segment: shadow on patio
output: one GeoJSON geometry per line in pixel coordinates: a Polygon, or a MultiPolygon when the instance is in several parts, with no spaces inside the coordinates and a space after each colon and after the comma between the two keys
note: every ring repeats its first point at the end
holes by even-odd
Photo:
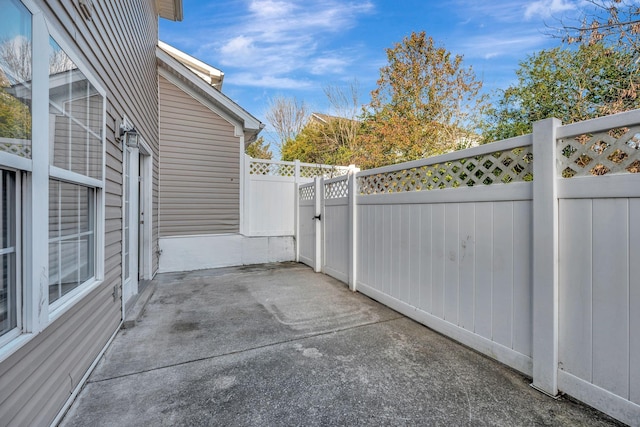
{"type": "Polygon", "coordinates": [[[62,426],[111,425],[501,425],[619,425],[597,411],[566,399],[552,400],[529,387],[529,380],[512,370],[442,336],[360,294],[353,294],[342,283],[294,262],[157,275],[156,289],[136,327],[120,331],[63,421],[62,426]]]}

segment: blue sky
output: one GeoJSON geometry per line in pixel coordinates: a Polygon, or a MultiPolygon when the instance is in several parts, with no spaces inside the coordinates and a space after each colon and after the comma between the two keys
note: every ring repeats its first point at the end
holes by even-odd
{"type": "Polygon", "coordinates": [[[160,19],[160,39],[225,72],[223,92],[263,122],[269,99],[277,95],[291,96],[303,100],[315,111],[330,113],[323,89],[326,85],[346,86],[357,78],[362,105],[366,103],[379,75],[379,70],[386,62],[385,48],[391,47],[413,31],[424,31],[453,53],[463,55],[465,65],[472,66],[488,93],[515,82],[515,71],[519,62],[538,50],[558,45],[560,41],[549,36],[550,27],[559,27],[559,19],[569,19],[579,16],[585,0],[541,0],[525,1],[503,0],[443,0],[439,1],[417,0],[291,0],[234,0],[208,1],[184,0],[184,21],[176,23],[160,19]]]}

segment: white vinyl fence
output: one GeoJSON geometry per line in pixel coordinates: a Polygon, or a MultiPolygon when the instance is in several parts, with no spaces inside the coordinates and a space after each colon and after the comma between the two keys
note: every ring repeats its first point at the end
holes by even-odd
{"type": "Polygon", "coordinates": [[[298,184],[312,182],[318,176],[329,178],[346,174],[350,168],[346,167],[304,163],[255,159],[245,154],[244,163],[243,213],[243,234],[249,236],[294,236],[295,230],[296,190],[298,184]]]}
{"type": "Polygon", "coordinates": [[[532,134],[423,160],[364,171],[299,186],[298,259],[438,331],[533,377],[533,386],[553,396],[563,391],[631,425],[640,425],[640,199],[640,111],[636,111],[564,126],[554,118],[536,123],[532,134]]]}

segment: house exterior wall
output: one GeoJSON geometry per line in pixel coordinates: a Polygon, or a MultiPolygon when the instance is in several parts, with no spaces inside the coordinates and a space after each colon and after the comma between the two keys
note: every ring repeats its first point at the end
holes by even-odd
{"type": "Polygon", "coordinates": [[[238,233],[240,221],[240,150],[242,138],[236,135],[236,127],[176,85],[161,76],[159,80],[160,104],[160,144],[161,148],[159,208],[160,212],[159,237],[238,233]]]}
{"type": "MultiPolygon", "coordinates": [[[[51,321],[38,333],[0,362],[0,425],[47,425],[54,421],[104,347],[117,330],[121,321],[122,205],[122,148],[114,135],[120,118],[126,115],[153,150],[153,247],[157,248],[158,234],[157,220],[158,180],[158,131],[157,110],[158,98],[155,50],[158,32],[156,2],[143,0],[126,2],[110,2],[94,1],[90,21],[83,17],[77,1],[67,0],[32,1],[43,13],[48,25],[56,30],[81,61],[81,65],[97,78],[106,91],[106,150],[104,226],[104,281],[59,317],[51,321]]],[[[154,249],[153,269],[157,271],[158,259],[154,249]]]]}

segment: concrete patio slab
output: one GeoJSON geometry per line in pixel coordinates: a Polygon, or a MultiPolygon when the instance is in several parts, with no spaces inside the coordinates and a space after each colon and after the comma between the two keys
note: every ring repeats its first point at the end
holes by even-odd
{"type": "Polygon", "coordinates": [[[599,412],[565,398],[554,400],[533,390],[524,376],[444,337],[362,295],[352,293],[343,284],[299,264],[283,263],[266,265],[158,275],[156,289],[136,327],[119,333],[63,421],[62,426],[223,425],[235,426],[280,425],[580,425],[606,426],[619,424],[599,412]]]}

